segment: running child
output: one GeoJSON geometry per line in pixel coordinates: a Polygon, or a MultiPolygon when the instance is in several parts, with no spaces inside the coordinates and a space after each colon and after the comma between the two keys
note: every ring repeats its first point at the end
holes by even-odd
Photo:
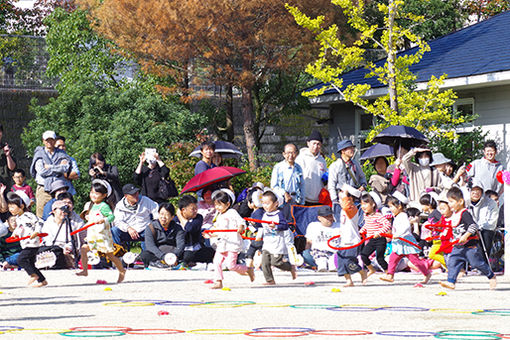
{"type": "Polygon", "coordinates": [[[452,223],[451,234],[453,247],[447,261],[448,275],[447,281],[441,281],[440,285],[446,288],[455,289],[458,275],[467,262],[473,267],[477,269],[489,279],[489,285],[490,289],[495,289],[497,284],[496,277],[490,267],[485,260],[477,244],[479,240],[477,236],[478,228],[472,216],[466,208],[463,193],[459,188],[453,187],[447,193],[448,203],[453,212],[451,219],[452,223]]]}
{"type": "Polygon", "coordinates": [[[261,219],[272,223],[263,223],[257,234],[256,240],[263,240],[262,255],[262,263],[261,267],[266,281],[265,285],[276,285],[271,266],[273,266],[285,271],[290,271],[293,279],[297,279],[296,266],[291,265],[286,257],[290,231],[289,226],[282,212],[278,209],[280,204],[278,198],[274,192],[267,190],[262,197],[262,204],[265,212],[261,219]]]}
{"type": "Polygon", "coordinates": [[[216,250],[213,260],[215,272],[215,282],[211,289],[219,289],[223,288],[223,270],[222,266],[225,261],[229,271],[234,271],[242,275],[248,274],[251,281],[254,281],[254,272],[253,267],[249,267],[237,263],[238,254],[242,251],[244,243],[241,235],[245,229],[245,221],[232,206],[235,201],[235,197],[232,191],[228,189],[221,189],[216,191],[212,194],[212,198],[217,214],[213,221],[214,225],[210,230],[219,229],[217,230],[234,229],[238,232],[223,232],[209,233],[211,238],[215,238],[216,250]]]}
{"type": "Polygon", "coordinates": [[[42,287],[48,284],[44,276],[39,269],[35,267],[36,256],[41,243],[39,235],[43,224],[39,218],[28,210],[30,203],[30,198],[22,191],[17,191],[7,193],[7,200],[9,212],[16,217],[16,226],[11,236],[20,238],[29,236],[29,238],[20,241],[21,249],[17,261],[19,266],[23,268],[30,277],[27,285],[34,287],[42,287]]]}
{"type": "Polygon", "coordinates": [[[382,281],[393,282],[395,270],[398,264],[403,257],[407,257],[409,260],[425,277],[420,283],[425,284],[430,280],[431,275],[426,262],[418,257],[420,249],[410,243],[416,244],[417,242],[412,233],[412,228],[408,217],[405,211],[406,204],[409,204],[409,199],[399,192],[395,192],[393,195],[388,197],[387,203],[394,217],[392,228],[393,239],[392,242],[392,252],[390,255],[387,275],[380,278],[382,281]]]}
{"type": "MultiPolygon", "coordinates": [[[[263,191],[257,188],[257,189],[249,191],[246,198],[248,207],[252,212],[250,218],[258,220],[262,220],[264,210],[262,207],[262,197],[263,191]]],[[[250,241],[250,245],[245,255],[246,261],[248,267],[254,267],[254,258],[257,253],[261,253],[262,249],[263,241],[258,241],[255,239],[250,241]]],[[[260,223],[250,223],[247,228],[253,233],[251,234],[256,235],[258,231],[262,226],[260,223]]]]}
{"type": "Polygon", "coordinates": [[[89,223],[95,223],[87,229],[86,243],[81,248],[81,261],[83,270],[75,274],[79,276],[88,276],[88,261],[87,254],[90,250],[94,250],[104,254],[116,267],[119,272],[117,283],[121,283],[124,279],[126,271],[122,264],[121,260],[113,254],[114,250],[113,239],[110,226],[114,219],[114,216],[111,208],[106,201],[107,197],[110,196],[112,190],[110,184],[104,180],[97,179],[92,181],[92,185],[90,194],[91,204],[89,211],[85,214],[85,220],[89,223]]]}
{"type": "MultiPolygon", "coordinates": [[[[341,236],[340,241],[339,248],[348,248],[361,242],[358,225],[360,217],[359,211],[354,202],[354,198],[360,198],[361,192],[349,185],[344,184],[340,193],[340,204],[342,209],[340,216],[340,229],[339,231],[341,236]]],[[[363,286],[367,281],[367,272],[359,265],[358,258],[360,246],[349,249],[337,250],[338,262],[338,267],[337,272],[339,276],[344,275],[347,283],[343,286],[348,287],[354,286],[351,275],[355,273],[360,273],[363,286]]]]}
{"type": "MultiPolygon", "coordinates": [[[[438,205],[436,200],[432,194],[424,194],[420,199],[420,203],[422,207],[422,211],[427,214],[427,224],[441,224],[442,218],[441,212],[437,209],[438,205]]],[[[432,245],[429,249],[429,253],[428,256],[429,258],[438,262],[446,269],[446,263],[442,252],[439,251],[441,244],[441,240],[438,238],[440,233],[438,230],[434,229],[426,232],[427,228],[423,228],[422,233],[421,232],[422,238],[432,237],[432,245]]]]}
{"type": "Polygon", "coordinates": [[[363,262],[368,269],[367,277],[377,272],[370,260],[369,257],[375,250],[377,261],[380,267],[386,272],[388,268],[388,264],[385,260],[384,255],[386,250],[387,242],[385,237],[381,237],[381,234],[388,233],[391,229],[391,224],[386,217],[379,212],[377,210],[380,200],[377,193],[372,192],[370,193],[364,193],[361,197],[361,208],[364,213],[364,224],[358,233],[362,234],[366,234],[366,239],[370,238],[368,242],[362,247],[360,254],[363,262]]]}

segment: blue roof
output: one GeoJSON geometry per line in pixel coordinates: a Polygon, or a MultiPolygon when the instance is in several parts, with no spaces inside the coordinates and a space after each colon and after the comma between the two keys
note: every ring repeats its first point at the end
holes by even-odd
{"type": "MultiPolygon", "coordinates": [[[[422,59],[418,64],[413,65],[409,68],[417,77],[417,82],[427,82],[432,75],[438,77],[445,73],[450,78],[464,77],[501,71],[510,70],[510,11],[506,11],[494,17],[428,42],[431,50],[425,53],[422,59]]],[[[343,74],[344,86],[351,84],[370,84],[373,88],[384,87],[375,77],[365,78],[368,70],[364,68],[359,68],[343,74]]],[[[417,48],[412,48],[401,53],[415,53],[417,48]]],[[[322,87],[324,83],[320,83],[308,89],[309,90],[322,87]]],[[[325,94],[338,93],[333,89],[329,89],[325,94]]],[[[385,59],[377,61],[377,65],[384,65],[385,59]]]]}

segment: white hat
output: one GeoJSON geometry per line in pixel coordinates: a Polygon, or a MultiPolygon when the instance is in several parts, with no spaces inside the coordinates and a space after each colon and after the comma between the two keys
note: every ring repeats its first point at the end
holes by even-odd
{"type": "Polygon", "coordinates": [[[109,197],[111,195],[112,191],[111,185],[105,180],[101,179],[95,179],[92,181],[92,185],[93,184],[97,183],[103,185],[107,190],[107,197],[109,197]]]}
{"type": "Polygon", "coordinates": [[[254,205],[258,208],[261,208],[262,206],[262,199],[263,191],[258,189],[257,189],[252,192],[252,201],[254,205]]]}
{"type": "Polygon", "coordinates": [[[478,179],[477,178],[473,178],[472,181],[472,187],[470,188],[474,189],[472,188],[478,187],[482,189],[482,192],[484,192],[484,187],[482,182],[478,179]]]}
{"type": "Polygon", "coordinates": [[[229,197],[231,201],[231,205],[235,203],[235,196],[233,192],[229,189],[224,188],[216,190],[212,193],[211,197],[214,201],[216,195],[221,192],[222,192],[226,193],[229,197]]]}
{"type": "Polygon", "coordinates": [[[407,205],[409,203],[409,199],[404,195],[401,193],[397,191],[396,191],[391,195],[395,198],[401,202],[402,204],[407,205]]]}
{"type": "Polygon", "coordinates": [[[52,139],[56,139],[56,133],[54,131],[48,130],[43,133],[42,138],[43,140],[52,139]]]}
{"type": "Polygon", "coordinates": [[[275,188],[273,189],[269,188],[265,188],[264,193],[267,192],[272,192],[276,197],[278,202],[278,206],[280,206],[284,204],[284,193],[283,189],[279,188],[275,188]]]}
{"type": "Polygon", "coordinates": [[[438,204],[439,202],[443,202],[448,203],[447,192],[447,190],[443,190],[439,195],[437,200],[438,204]]]}
{"type": "Polygon", "coordinates": [[[344,183],[341,189],[342,191],[346,191],[347,192],[351,195],[358,198],[361,196],[361,192],[353,187],[346,183],[344,183]]]}
{"type": "Polygon", "coordinates": [[[30,199],[27,194],[23,191],[19,190],[15,190],[17,191],[7,193],[7,197],[9,200],[9,196],[13,198],[14,194],[18,196],[23,202],[23,203],[25,206],[26,209],[30,203],[30,199]]]}
{"type": "Polygon", "coordinates": [[[376,204],[376,208],[380,209],[382,205],[382,200],[380,196],[377,192],[373,191],[370,191],[369,194],[373,199],[376,204]]]}
{"type": "Polygon", "coordinates": [[[434,166],[451,162],[451,159],[446,158],[442,153],[435,153],[433,154],[432,155],[432,160],[433,160],[430,164],[430,166],[434,166]]]}

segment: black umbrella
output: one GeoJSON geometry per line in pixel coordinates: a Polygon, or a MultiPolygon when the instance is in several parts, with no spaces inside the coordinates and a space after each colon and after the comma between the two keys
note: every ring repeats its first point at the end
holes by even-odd
{"type": "MultiPolygon", "coordinates": [[[[216,152],[221,154],[223,158],[237,158],[243,155],[243,153],[233,144],[229,142],[218,140],[219,141],[214,141],[215,147],[215,152],[216,152]]],[[[200,150],[200,146],[198,146],[191,152],[189,156],[198,157],[198,158],[202,157],[200,150]]]]}
{"type": "Polygon", "coordinates": [[[416,147],[428,143],[429,141],[423,134],[414,128],[402,125],[398,125],[396,126],[391,126],[381,131],[373,140],[373,141],[378,143],[390,145],[394,147],[403,146],[408,149],[412,147],[416,147]]]}
{"type": "Polygon", "coordinates": [[[370,159],[380,157],[386,157],[393,156],[393,147],[389,145],[383,144],[378,143],[369,147],[362,155],[359,160],[363,160],[370,159]]]}

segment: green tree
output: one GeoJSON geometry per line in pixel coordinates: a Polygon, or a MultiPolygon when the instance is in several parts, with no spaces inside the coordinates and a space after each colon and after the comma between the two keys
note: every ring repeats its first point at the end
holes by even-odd
{"type": "Polygon", "coordinates": [[[46,21],[48,28],[48,48],[51,57],[48,71],[51,75],[58,76],[61,80],[58,86],[59,95],[44,106],[39,106],[36,101],[32,102],[31,110],[35,116],[23,133],[22,139],[27,150],[32,150],[41,143],[41,135],[44,130],[51,129],[68,138],[68,151],[78,162],[82,176],[76,183],[81,202],[87,198],[89,189],[88,160],[92,152],[100,152],[104,154],[108,162],[119,167],[121,183],[131,182],[133,173],[138,161],[138,155],[147,147],[156,147],[163,160],[169,156],[167,146],[174,142],[195,139],[195,134],[205,122],[203,117],[192,113],[182,104],[172,97],[162,97],[155,89],[151,80],[138,73],[135,63],[112,52],[113,45],[98,37],[91,29],[85,13],[81,11],[67,12],[58,8],[46,21]],[[126,72],[133,69],[134,79],[127,78],[126,72]]]}
{"type": "Polygon", "coordinates": [[[328,89],[335,89],[347,102],[351,102],[377,118],[377,122],[368,135],[367,141],[371,141],[378,132],[391,125],[405,125],[414,127],[430,135],[439,134],[451,139],[456,136],[453,130],[443,131],[442,126],[458,125],[464,121],[463,117],[453,114],[450,109],[456,97],[452,90],[441,91],[440,87],[447,75],[432,77],[424,88],[417,89],[416,81],[417,77],[409,70],[410,66],[419,62],[423,56],[430,48],[424,40],[408,28],[403,27],[399,23],[406,19],[420,24],[425,18],[403,11],[404,2],[400,0],[389,0],[388,4],[378,3],[377,8],[384,16],[384,26],[380,27],[370,23],[364,18],[366,8],[364,1],[332,0],[333,4],[341,7],[351,26],[359,32],[359,39],[349,45],[340,40],[336,24],[323,28],[324,18],[320,16],[314,19],[307,16],[295,7],[287,6],[298,24],[314,33],[321,46],[316,61],[308,65],[306,71],[326,85],[321,88],[306,92],[305,96],[318,96],[328,89]],[[374,77],[388,88],[388,94],[379,97],[373,101],[366,99],[366,95],[371,88],[369,84],[343,84],[342,73],[357,67],[363,67],[369,70],[366,77],[374,77]],[[365,58],[367,47],[382,49],[386,56],[384,64],[375,63],[365,58]],[[406,53],[397,54],[403,47],[406,39],[417,46],[406,53]],[[380,39],[377,39],[377,31],[381,31],[380,39]]]}

